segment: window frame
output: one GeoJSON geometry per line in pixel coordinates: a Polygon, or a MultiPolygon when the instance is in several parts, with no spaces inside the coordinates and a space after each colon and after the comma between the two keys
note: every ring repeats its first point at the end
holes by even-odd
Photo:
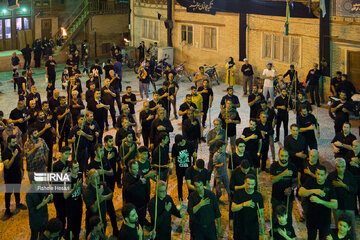
{"type": "Polygon", "coordinates": [[[4,36],[3,27],[4,22],[3,19],[0,19],[0,40],[3,40],[4,36]]]}
{"type": "Polygon", "coordinates": [[[218,52],[219,46],[219,27],[213,26],[208,26],[206,25],[201,27],[201,31],[200,48],[203,50],[207,51],[218,52]],[[205,28],[211,28],[216,30],[216,47],[215,49],[211,48],[204,47],[204,40],[205,28]]]}
{"type": "Polygon", "coordinates": [[[4,32],[5,40],[10,39],[12,39],[12,24],[11,20],[13,19],[9,18],[5,18],[4,21],[4,32]],[[7,37],[6,28],[6,22],[7,20],[10,21],[10,37],[7,37]]]}
{"type": "Polygon", "coordinates": [[[179,40],[180,38],[180,44],[184,41],[185,41],[185,45],[193,46],[194,44],[194,25],[192,24],[181,24],[180,27],[180,32],[179,36],[180,34],[179,40]],[[186,31],[186,40],[183,40],[182,37],[182,31],[183,33],[182,28],[184,25],[186,28],[185,33],[186,31]],[[189,27],[192,27],[192,41],[190,44],[189,41],[189,27]]]}
{"type": "Polygon", "coordinates": [[[159,20],[157,20],[144,18],[142,19],[141,38],[142,40],[146,40],[155,42],[159,42],[160,40],[161,30],[160,32],[161,25],[159,20]],[[154,33],[150,33],[150,21],[152,22],[153,32],[154,33]],[[157,32],[155,31],[156,27],[157,25],[158,27],[157,32]],[[145,21],[146,23],[146,30],[145,27],[145,21]],[[157,39],[154,38],[158,37],[157,38],[157,39]],[[146,33],[145,35],[143,34],[146,33]],[[154,35],[156,34],[157,36],[154,35]]]}

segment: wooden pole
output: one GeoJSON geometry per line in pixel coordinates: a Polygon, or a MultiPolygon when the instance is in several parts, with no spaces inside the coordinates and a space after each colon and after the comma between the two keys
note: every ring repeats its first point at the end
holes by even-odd
{"type": "Polygon", "coordinates": [[[271,232],[271,240],[273,240],[273,228],[272,215],[271,198],[269,198],[269,209],[270,215],[269,213],[270,218],[270,222],[271,232]]]}
{"type": "Polygon", "coordinates": [[[181,207],[180,211],[181,213],[181,217],[182,231],[182,240],[184,240],[184,218],[182,213],[183,211],[183,207],[182,200],[180,197],[180,203],[181,207]]]}
{"type": "Polygon", "coordinates": [[[155,200],[155,209],[154,226],[154,230],[152,231],[156,231],[157,219],[157,215],[158,199],[158,184],[160,176],[160,170],[161,154],[161,142],[159,145],[159,156],[158,169],[158,173],[156,181],[156,185],[155,200]]]}

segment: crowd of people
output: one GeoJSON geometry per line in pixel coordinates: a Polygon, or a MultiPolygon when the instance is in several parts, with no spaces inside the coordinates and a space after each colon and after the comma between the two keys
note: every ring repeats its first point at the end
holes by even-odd
{"type": "MultiPolygon", "coordinates": [[[[110,219],[114,239],[145,239],[144,229],[150,239],[172,239],[171,217],[184,218],[186,211],[189,216],[189,228],[192,239],[217,239],[222,233],[221,213],[218,205],[229,204],[228,216],[234,239],[255,240],[265,234],[264,197],[259,190],[259,177],[260,171],[270,175],[272,186],[270,206],[271,226],[269,234],[273,239],[296,239],[293,223],[293,199],[300,198],[308,239],[337,239],[356,240],[355,216],[359,214],[357,206],[360,196],[360,143],[350,131],[349,115],[352,111],[351,92],[342,82],[347,81],[344,75],[338,74],[341,81],[332,81],[332,89],[341,99],[330,107],[335,116],[334,137],[330,144],[334,150],[335,170],[330,173],[319,161],[318,145],[320,137],[320,125],[312,111],[312,105],[319,105],[318,78],[319,73],[315,64],[307,78],[312,103],[306,101],[306,94],[301,87],[291,87],[299,84],[294,66],[283,76],[290,78],[275,98],[274,89],[275,72],[270,62],[262,75],[264,81],[262,90],[253,79],[253,69],[246,58],[241,70],[244,76],[244,93],[248,98],[250,113],[249,126],[243,129],[240,136],[236,135],[240,119],[240,102],[233,89],[234,81],[232,72],[227,73],[227,94],[220,99],[215,99],[210,80],[202,67],[194,79],[194,86],[177,109],[176,102],[179,87],[176,74],[169,65],[164,71],[164,81],[161,88],[153,92],[153,100],[149,99],[149,86],[153,63],[144,54],[138,78],[141,100],[137,99],[130,85],[122,89],[122,59],[120,50],[115,44],[112,49],[112,58],[101,68],[99,59],[89,69],[87,51],[80,53],[72,46],[61,79],[61,87],[56,88],[56,62],[50,54],[46,59],[45,70],[48,83],[45,96],[40,95],[28,69],[14,79],[19,97],[17,106],[6,120],[0,113],[1,146],[7,190],[5,196],[5,220],[13,216],[10,208],[11,196],[14,191],[17,210],[28,210],[31,239],[79,239],[81,228],[86,227],[85,239],[106,239],[107,215],[110,219]],[[26,207],[20,200],[20,194],[15,191],[14,184],[21,184],[25,170],[33,185],[40,184],[33,176],[38,172],[69,172],[71,176],[71,191],[49,194],[33,192],[26,194],[26,207]],[[167,194],[168,178],[174,168],[176,176],[179,205],[167,194]],[[205,136],[206,120],[213,104],[220,104],[221,111],[213,122],[214,127],[205,136]],[[120,189],[123,202],[121,211],[123,220],[119,229],[114,205],[113,194],[120,189]],[[175,131],[171,119],[172,106],[174,118],[182,117],[180,134],[176,134],[171,147],[170,134],[175,131]],[[207,167],[204,160],[197,157],[199,145],[207,142],[209,157],[207,167]],[[52,202],[56,208],[56,218],[48,220],[48,206],[52,202]],[[280,142],[281,125],[283,125],[284,142],[276,155],[274,143],[280,142]],[[116,130],[116,135],[109,134],[108,113],[116,130]],[[296,123],[289,124],[289,115],[292,110],[296,116],[296,123]],[[337,229],[330,229],[332,211],[337,229]],[[138,116],[135,109],[136,104],[144,104],[138,116]],[[86,207],[85,224],[82,223],[83,203],[86,207]],[[89,76],[83,89],[81,76],[89,76]],[[188,196],[184,194],[183,187],[188,189],[188,196]],[[223,187],[228,197],[222,197],[223,187]],[[155,192],[151,194],[151,186],[155,187],[155,192]],[[61,90],[67,93],[60,97],[61,90]],[[81,62],[84,69],[80,71],[81,62]]],[[[236,71],[231,57],[226,65],[227,71],[236,71]]],[[[247,107],[242,105],[241,111],[246,111],[247,107]]]]}

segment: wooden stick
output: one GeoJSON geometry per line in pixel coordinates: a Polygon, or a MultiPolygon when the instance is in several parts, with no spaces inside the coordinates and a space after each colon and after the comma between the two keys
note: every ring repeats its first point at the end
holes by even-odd
{"type": "Polygon", "coordinates": [[[184,240],[184,218],[182,213],[183,209],[182,199],[180,197],[180,202],[181,208],[180,209],[181,217],[182,231],[182,240],[184,240]]]}
{"type": "MultiPolygon", "coordinates": [[[[101,225],[103,226],[101,211],[100,207],[99,196],[99,191],[97,183],[98,185],[97,181],[95,186],[96,192],[97,204],[99,215],[101,225]]],[[[102,229],[103,231],[103,228],[102,229]]]]}
{"type": "Polygon", "coordinates": [[[158,147],[159,147],[159,156],[158,171],[158,175],[156,180],[156,184],[155,201],[155,209],[154,226],[154,231],[156,231],[157,219],[157,215],[158,199],[158,184],[160,176],[160,170],[161,154],[161,142],[158,147]]]}
{"type": "Polygon", "coordinates": [[[270,215],[269,213],[270,218],[270,222],[271,232],[271,240],[273,240],[273,228],[272,215],[271,198],[269,198],[269,209],[270,215]]]}

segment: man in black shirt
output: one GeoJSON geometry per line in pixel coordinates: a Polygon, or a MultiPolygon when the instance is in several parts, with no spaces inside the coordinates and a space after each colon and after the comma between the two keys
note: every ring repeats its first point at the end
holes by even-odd
{"type": "Polygon", "coordinates": [[[121,211],[123,218],[124,219],[121,226],[119,234],[119,239],[134,240],[142,240],[143,238],[143,232],[142,228],[140,224],[138,224],[138,215],[136,209],[134,205],[130,203],[125,203],[121,211]]]}
{"type": "Polygon", "coordinates": [[[213,91],[211,87],[209,86],[209,82],[206,78],[203,82],[203,86],[200,86],[197,90],[198,94],[202,94],[201,95],[203,99],[202,118],[202,125],[204,129],[206,126],[207,113],[210,107],[210,109],[211,109],[214,96],[213,95],[213,91]]]}
{"type": "Polygon", "coordinates": [[[339,84],[341,81],[342,72],[341,71],[337,71],[335,77],[331,79],[330,86],[330,90],[333,96],[338,96],[338,88],[339,84]]]}
{"type": "Polygon", "coordinates": [[[69,141],[72,145],[73,159],[78,162],[80,166],[80,169],[84,174],[88,168],[87,163],[88,165],[89,152],[88,145],[89,147],[91,141],[94,139],[91,131],[89,127],[85,124],[84,115],[79,115],[78,119],[77,120],[77,125],[71,128],[69,135],[69,141]]]}
{"type": "Polygon", "coordinates": [[[274,213],[277,206],[282,205],[287,206],[288,218],[288,222],[292,224],[292,212],[294,197],[294,189],[297,185],[297,170],[294,164],[288,161],[289,156],[288,151],[284,149],[279,149],[279,161],[275,162],[271,165],[270,172],[272,183],[272,195],[271,199],[272,203],[272,212],[274,213]]]}
{"type": "Polygon", "coordinates": [[[287,222],[288,216],[286,206],[282,205],[280,205],[276,208],[276,212],[275,212],[277,220],[273,225],[273,229],[270,231],[273,233],[272,238],[275,240],[295,240],[296,236],[295,231],[292,225],[287,222]]]}
{"type": "Polygon", "coordinates": [[[26,71],[23,71],[21,75],[21,77],[19,77],[17,81],[18,89],[19,100],[24,100],[24,98],[25,98],[27,94],[26,85],[26,71]]]}
{"type": "Polygon", "coordinates": [[[194,177],[194,183],[195,191],[190,194],[189,198],[187,211],[190,216],[190,227],[191,235],[196,239],[203,239],[216,240],[218,235],[219,237],[222,233],[221,220],[221,216],[217,199],[215,195],[211,190],[205,189],[202,180],[198,177],[194,177]],[[217,223],[217,229],[215,223],[215,219],[217,223]]]}
{"type": "Polygon", "coordinates": [[[157,204],[156,201],[156,196],[152,198],[149,202],[148,206],[148,210],[150,214],[152,228],[154,227],[155,221],[155,211],[157,211],[156,233],[155,240],[171,240],[171,227],[172,221],[171,216],[173,215],[179,218],[184,217],[184,213],[179,211],[176,207],[170,195],[167,195],[167,184],[163,181],[159,181],[156,188],[157,194],[157,204]]]}
{"type": "Polygon", "coordinates": [[[99,65],[99,59],[95,59],[95,61],[94,65],[91,66],[90,71],[93,75],[93,77],[98,79],[100,87],[101,85],[101,76],[103,73],[102,69],[99,65]]]}
{"type": "MultiPolygon", "coordinates": [[[[59,91],[58,89],[54,89],[52,97],[49,100],[48,98],[49,108],[54,115],[54,113],[56,108],[60,105],[59,96],[59,91]]],[[[54,120],[56,120],[55,118],[54,120]]]]}
{"type": "Polygon", "coordinates": [[[94,169],[90,169],[87,175],[88,175],[87,182],[88,180],[88,186],[84,189],[83,193],[83,197],[86,207],[86,217],[85,221],[86,225],[86,239],[90,232],[89,225],[89,219],[93,216],[97,216],[101,217],[104,225],[104,232],[106,232],[106,201],[113,198],[113,194],[109,188],[105,185],[100,182],[100,176],[98,171],[94,169]],[[99,202],[96,200],[99,199],[99,202]]]}
{"type": "Polygon", "coordinates": [[[70,107],[70,111],[72,118],[73,124],[74,126],[74,123],[77,119],[80,114],[81,114],[81,109],[82,111],[85,107],[81,98],[81,94],[76,90],[73,90],[71,94],[72,96],[69,103],[70,107]],[[79,96],[80,94],[80,98],[79,96]]]}
{"type": "Polygon", "coordinates": [[[185,178],[188,189],[189,195],[193,192],[195,191],[194,181],[195,177],[199,177],[205,187],[210,190],[210,186],[209,183],[211,176],[208,171],[208,170],[204,168],[204,164],[205,164],[203,159],[197,159],[197,160],[195,164],[196,165],[190,166],[186,169],[185,176],[185,178]]]}
{"type": "Polygon", "coordinates": [[[342,131],[336,134],[331,143],[331,145],[333,149],[335,154],[335,158],[339,157],[344,158],[348,152],[352,150],[352,144],[355,139],[356,141],[356,138],[350,131],[351,126],[349,122],[345,122],[342,127],[342,131]]]}
{"type": "Polygon", "coordinates": [[[221,101],[220,106],[222,110],[225,109],[226,105],[226,101],[230,99],[233,105],[233,106],[235,109],[240,107],[240,103],[238,97],[235,95],[233,95],[233,91],[234,91],[232,87],[228,87],[227,90],[227,95],[223,96],[221,101]]]}
{"type": "Polygon", "coordinates": [[[190,109],[188,110],[187,111],[188,119],[185,120],[183,124],[182,128],[184,135],[183,134],[184,139],[190,143],[195,147],[195,151],[199,150],[198,149],[198,146],[200,142],[201,138],[201,126],[199,121],[194,115],[194,111],[191,111],[190,109]]]}
{"type": "Polygon", "coordinates": [[[154,150],[152,154],[152,161],[151,163],[153,168],[156,170],[160,180],[167,181],[169,173],[169,171],[172,167],[170,163],[169,152],[169,136],[164,132],[163,132],[159,134],[159,139],[160,143],[159,144],[154,150]]]}
{"type": "Polygon", "coordinates": [[[244,141],[246,146],[246,151],[250,154],[251,158],[252,166],[255,168],[260,168],[260,157],[262,145],[262,136],[261,131],[257,129],[256,122],[254,119],[250,119],[249,123],[249,127],[243,129],[243,132],[241,137],[244,141]]]}
{"type": "Polygon", "coordinates": [[[289,110],[292,109],[292,102],[287,95],[287,91],[284,87],[281,91],[281,95],[277,97],[276,97],[275,101],[274,106],[277,111],[276,133],[275,143],[276,142],[278,142],[280,137],[280,129],[281,123],[283,123],[284,133],[284,139],[288,134],[288,128],[289,114],[289,110]]]}
{"type": "Polygon", "coordinates": [[[308,100],[307,99],[306,94],[303,92],[299,91],[297,95],[297,100],[295,104],[296,116],[298,118],[300,114],[301,108],[304,107],[308,110],[308,113],[312,113],[312,107],[308,100]]]}
{"type": "Polygon", "coordinates": [[[304,161],[307,157],[308,153],[308,150],[305,138],[301,135],[299,135],[299,129],[298,125],[294,124],[290,125],[291,135],[289,135],[285,138],[284,143],[284,147],[289,154],[289,162],[290,162],[296,166],[298,172],[301,173],[304,167],[304,161]]]}
{"type": "Polygon", "coordinates": [[[67,147],[68,143],[68,138],[70,130],[71,120],[70,109],[68,105],[66,103],[66,97],[61,95],[60,100],[60,104],[55,110],[55,114],[57,118],[58,122],[58,126],[60,138],[58,142],[59,146],[60,149],[62,146],[63,141],[65,141],[65,144],[67,147]]]}
{"type": "Polygon", "coordinates": [[[5,208],[6,206],[5,215],[5,220],[9,219],[13,215],[10,211],[10,201],[12,193],[14,192],[16,204],[16,209],[27,209],[26,206],[20,203],[20,188],[18,189],[13,185],[17,184],[21,184],[22,177],[23,173],[23,167],[21,155],[21,151],[20,147],[16,144],[16,135],[10,135],[7,139],[7,145],[5,149],[2,153],[2,159],[4,163],[4,178],[6,186],[5,201],[5,208]]]}
{"type": "Polygon", "coordinates": [[[165,109],[161,107],[162,108],[158,108],[157,112],[158,118],[154,119],[151,125],[150,139],[150,143],[151,149],[153,149],[159,145],[160,141],[160,134],[163,132],[169,135],[170,132],[173,132],[174,129],[169,119],[165,117],[166,111],[165,113],[165,109]]]}
{"type": "Polygon", "coordinates": [[[135,160],[131,160],[128,165],[129,171],[124,174],[123,181],[123,199],[125,203],[130,203],[134,204],[136,208],[136,212],[138,213],[139,217],[139,222],[141,226],[145,225],[147,221],[145,217],[146,217],[147,204],[149,200],[148,197],[146,179],[142,175],[142,174],[139,170],[139,163],[135,160]]]}
{"type": "Polygon", "coordinates": [[[22,134],[22,138],[24,142],[26,141],[26,137],[28,126],[28,121],[30,118],[28,111],[25,106],[25,101],[23,100],[19,100],[17,104],[17,107],[11,111],[10,116],[10,117],[13,121],[14,125],[18,127],[21,130],[22,134]]]}
{"type": "Polygon", "coordinates": [[[115,146],[114,145],[114,139],[112,135],[106,135],[104,138],[104,158],[109,162],[111,167],[113,171],[113,175],[111,176],[107,175],[106,178],[106,182],[110,189],[114,192],[115,184],[119,175],[118,175],[120,170],[121,172],[120,163],[120,158],[118,154],[118,152],[115,146]]]}
{"type": "Polygon", "coordinates": [[[273,133],[274,135],[274,130],[271,124],[268,120],[268,116],[265,112],[261,112],[259,121],[257,123],[257,127],[261,134],[262,139],[261,152],[261,170],[265,171],[269,171],[266,167],[266,162],[268,158],[268,155],[270,143],[270,138],[271,140],[273,133]]]}
{"type": "Polygon", "coordinates": [[[155,117],[155,113],[154,112],[150,110],[149,104],[146,100],[143,104],[143,108],[140,113],[139,115],[139,119],[142,130],[141,130],[144,146],[149,147],[150,132],[151,126],[152,123],[155,117]]]}
{"type": "Polygon", "coordinates": [[[176,168],[177,181],[178,193],[178,198],[183,200],[183,183],[186,171],[192,164],[191,163],[191,157],[197,158],[196,157],[196,153],[193,145],[188,142],[184,139],[182,135],[179,134],[175,136],[175,142],[172,148],[172,155],[173,163],[175,164],[176,168]]]}
{"type": "Polygon", "coordinates": [[[172,99],[171,98],[169,90],[169,82],[165,81],[164,81],[162,85],[162,89],[161,87],[157,92],[159,96],[159,100],[161,101],[164,108],[165,108],[168,119],[170,117],[170,113],[171,107],[170,103],[172,99]]]}
{"type": "Polygon", "coordinates": [[[300,136],[301,134],[306,140],[306,142],[310,149],[317,149],[317,138],[318,140],[320,134],[320,130],[318,122],[314,115],[308,112],[305,106],[301,107],[301,112],[297,119],[297,124],[299,127],[300,136]],[[315,135],[316,133],[317,137],[315,135]]]}
{"type": "Polygon", "coordinates": [[[348,169],[352,174],[355,180],[357,186],[357,190],[355,195],[355,199],[356,205],[355,203],[356,209],[355,213],[358,217],[359,214],[357,206],[358,201],[360,200],[360,143],[358,140],[354,140],[352,144],[352,151],[350,151],[346,154],[345,159],[347,163],[347,167],[348,169]]]}
{"type": "Polygon", "coordinates": [[[105,78],[110,78],[110,71],[115,69],[114,68],[114,67],[111,63],[111,59],[108,59],[105,66],[103,68],[105,72],[105,78]]]}
{"type": "MultiPolygon", "coordinates": [[[[116,127],[116,114],[114,106],[114,101],[116,97],[116,95],[115,91],[110,84],[110,80],[111,79],[107,78],[105,80],[105,86],[102,88],[101,93],[101,98],[103,101],[105,105],[109,105],[110,108],[109,109],[113,124],[113,127],[116,127]]],[[[108,117],[108,112],[107,110],[105,121],[107,131],[109,127],[108,120],[107,115],[108,117]]]]}
{"type": "Polygon", "coordinates": [[[109,110],[111,106],[104,104],[104,102],[101,98],[101,92],[98,90],[95,91],[94,99],[88,102],[90,103],[87,106],[88,109],[94,113],[94,119],[97,123],[99,127],[99,142],[102,142],[102,138],[105,125],[105,119],[107,115],[107,110],[109,110]]]}
{"type": "Polygon", "coordinates": [[[56,72],[55,68],[57,63],[56,62],[50,54],[49,59],[45,65],[45,72],[47,79],[48,77],[48,82],[51,82],[53,87],[55,88],[56,72]]]}
{"type": "Polygon", "coordinates": [[[90,156],[91,160],[93,160],[95,156],[94,149],[95,144],[99,142],[99,132],[100,132],[98,124],[94,121],[94,117],[93,112],[88,110],[85,115],[85,125],[89,127],[91,131],[91,135],[93,136],[93,140],[89,142],[88,148],[88,152],[90,156]]]}
{"type": "Polygon", "coordinates": [[[306,225],[308,233],[308,240],[315,240],[317,237],[317,232],[319,229],[319,239],[325,238],[329,233],[331,221],[331,209],[336,209],[338,205],[336,198],[336,194],[334,189],[330,181],[326,180],[326,169],[323,165],[319,165],[315,174],[317,179],[311,179],[300,188],[299,192],[299,196],[306,197],[306,201],[308,202],[308,211],[306,217],[306,225]]]}
{"type": "Polygon", "coordinates": [[[159,100],[159,96],[157,92],[153,92],[153,101],[152,99],[149,103],[150,110],[156,112],[159,107],[164,107],[164,106],[163,102],[159,100]]]}
{"type": "Polygon", "coordinates": [[[244,95],[247,95],[247,84],[249,87],[249,93],[252,94],[253,86],[253,76],[254,74],[252,66],[249,62],[247,58],[244,58],[244,63],[241,68],[241,72],[243,73],[243,87],[244,95]]]}
{"type": "MultiPolygon", "coordinates": [[[[195,111],[193,110],[197,109],[197,106],[190,100],[192,99],[190,94],[187,94],[185,98],[185,99],[184,103],[180,105],[179,112],[179,116],[182,116],[182,126],[183,126],[186,119],[188,119],[187,110],[195,111]]],[[[184,129],[183,132],[184,134],[184,129]]]]}
{"type": "Polygon", "coordinates": [[[319,81],[322,74],[321,70],[318,69],[318,64],[316,63],[313,64],[313,69],[310,70],[306,78],[306,83],[309,89],[312,103],[310,104],[314,105],[315,104],[315,100],[316,98],[316,103],[319,108],[320,106],[319,85],[319,81]]]}
{"type": "Polygon", "coordinates": [[[261,229],[263,234],[264,218],[264,205],[263,198],[259,192],[257,192],[255,188],[256,184],[256,176],[248,174],[245,177],[244,189],[236,190],[232,199],[231,210],[234,214],[234,225],[233,240],[259,240],[259,229],[261,229]],[[259,220],[261,224],[259,227],[259,220]]]}
{"type": "Polygon", "coordinates": [[[252,92],[248,97],[248,105],[250,108],[250,118],[256,119],[257,116],[256,116],[259,111],[261,108],[261,102],[264,101],[265,101],[265,96],[264,98],[263,94],[258,92],[258,86],[256,85],[255,84],[252,88],[252,92]]]}
{"type": "Polygon", "coordinates": [[[78,240],[81,228],[82,215],[83,211],[82,191],[84,187],[82,179],[83,174],[79,170],[79,165],[76,161],[69,164],[71,176],[71,190],[67,192],[64,192],[64,196],[66,209],[67,225],[66,233],[65,235],[68,239],[71,231],[74,240],[78,240]]]}
{"type": "Polygon", "coordinates": [[[335,190],[336,194],[336,198],[338,202],[338,206],[337,209],[334,209],[335,224],[337,225],[338,220],[340,215],[344,213],[351,217],[352,221],[351,226],[353,238],[355,240],[356,238],[355,210],[356,208],[355,194],[357,191],[357,186],[352,174],[346,169],[346,163],[345,159],[341,158],[335,158],[335,168],[337,169],[329,174],[328,179],[332,184],[335,190]]]}
{"type": "Polygon", "coordinates": [[[130,114],[132,114],[134,119],[135,119],[135,106],[137,102],[135,94],[134,95],[131,91],[131,86],[127,86],[126,89],[126,94],[122,96],[122,103],[128,105],[130,110],[130,114]]]}
{"type": "Polygon", "coordinates": [[[86,92],[85,95],[85,99],[88,105],[90,101],[94,99],[95,89],[95,83],[91,82],[89,86],[89,88],[86,92]]]}
{"type": "MultiPolygon", "coordinates": [[[[249,174],[256,176],[256,175],[255,171],[251,168],[249,161],[247,159],[243,159],[240,163],[238,167],[232,171],[230,179],[230,183],[229,187],[233,195],[235,191],[242,189],[244,189],[245,185],[245,177],[249,174]]],[[[257,189],[257,185],[258,183],[256,181],[255,189],[257,189]]],[[[245,150],[245,145],[244,148],[245,150]]]]}
{"type": "Polygon", "coordinates": [[[335,133],[337,133],[341,132],[342,127],[345,122],[349,122],[349,114],[351,114],[353,110],[353,106],[351,101],[347,100],[347,94],[343,91],[339,92],[340,101],[334,101],[330,108],[331,113],[335,113],[335,123],[334,125],[335,133]]]}
{"type": "Polygon", "coordinates": [[[110,73],[110,78],[109,76],[110,82],[110,86],[113,87],[114,90],[116,95],[115,100],[118,106],[119,114],[121,111],[121,102],[120,98],[121,84],[121,78],[120,78],[116,75],[114,70],[110,70],[109,75],[110,73]]]}
{"type": "Polygon", "coordinates": [[[228,163],[228,168],[230,171],[230,176],[232,172],[233,171],[240,165],[243,160],[247,160],[250,166],[253,168],[252,159],[249,153],[245,151],[246,147],[246,143],[245,142],[242,138],[238,138],[236,141],[236,152],[232,153],[229,164],[228,163]]]}
{"type": "Polygon", "coordinates": [[[126,137],[123,139],[121,144],[119,148],[119,155],[121,159],[121,163],[122,167],[124,170],[127,169],[127,164],[128,166],[129,161],[135,159],[137,152],[137,145],[135,141],[134,142],[133,133],[129,131],[126,133],[126,137]]]}
{"type": "Polygon", "coordinates": [[[340,81],[337,90],[338,93],[342,92],[342,91],[346,93],[347,99],[350,100],[352,96],[355,92],[356,90],[354,86],[351,82],[347,80],[347,76],[346,74],[342,74],[341,79],[341,83],[340,81]]]}

